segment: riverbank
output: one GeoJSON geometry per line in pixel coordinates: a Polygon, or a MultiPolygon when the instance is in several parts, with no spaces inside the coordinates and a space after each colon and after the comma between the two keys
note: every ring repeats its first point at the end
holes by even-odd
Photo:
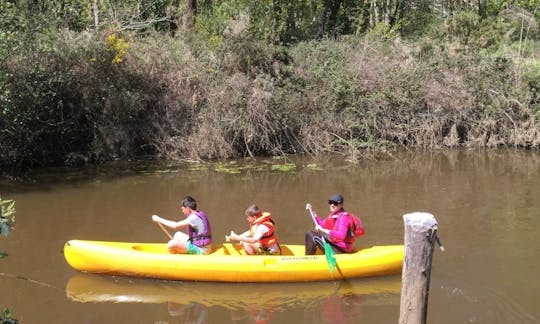
{"type": "Polygon", "coordinates": [[[218,45],[192,37],[176,37],[155,33],[142,37],[134,33],[109,29],[91,33],[62,30],[38,37],[34,50],[7,57],[2,67],[2,126],[0,133],[0,164],[3,170],[53,165],[73,166],[106,161],[144,158],[191,161],[296,154],[339,154],[354,161],[396,148],[417,149],[518,147],[528,149],[540,149],[540,64],[538,60],[538,28],[529,28],[528,38],[524,38],[521,21],[507,13],[500,19],[485,19],[465,37],[448,26],[435,24],[432,31],[404,38],[394,31],[373,30],[365,34],[301,42],[285,46],[270,44],[241,28],[224,35],[218,45]]]}

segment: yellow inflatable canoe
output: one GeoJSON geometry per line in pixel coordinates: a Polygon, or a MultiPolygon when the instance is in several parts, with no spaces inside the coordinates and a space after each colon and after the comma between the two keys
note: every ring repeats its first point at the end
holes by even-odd
{"type": "Polygon", "coordinates": [[[375,246],[361,249],[354,253],[335,255],[337,266],[332,272],[324,255],[304,255],[304,245],[281,245],[282,255],[261,255],[249,256],[244,254],[241,246],[228,243],[214,245],[214,251],[208,255],[169,254],[165,243],[140,243],[70,240],[64,246],[64,256],[69,265],[77,270],[86,272],[128,276],[157,278],[171,280],[229,282],[292,282],[333,280],[375,276],[401,273],[404,254],[404,245],[375,246]]]}

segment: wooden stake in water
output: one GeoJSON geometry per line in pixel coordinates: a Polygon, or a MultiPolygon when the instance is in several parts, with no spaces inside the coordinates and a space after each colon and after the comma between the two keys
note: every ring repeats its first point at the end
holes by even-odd
{"type": "Polygon", "coordinates": [[[405,248],[405,252],[402,276],[401,296],[399,324],[425,324],[427,319],[427,309],[430,277],[434,244],[437,240],[442,250],[444,250],[437,237],[437,222],[432,214],[421,212],[417,212],[403,215],[405,226],[405,236],[404,240],[405,248]]]}

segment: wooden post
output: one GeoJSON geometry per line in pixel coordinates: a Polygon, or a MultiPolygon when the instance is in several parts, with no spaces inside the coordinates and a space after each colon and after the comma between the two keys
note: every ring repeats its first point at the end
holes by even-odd
{"type": "Polygon", "coordinates": [[[399,324],[425,324],[427,319],[427,310],[429,285],[434,244],[436,240],[437,223],[433,215],[429,213],[418,212],[403,215],[405,226],[405,236],[404,240],[405,250],[402,278],[400,309],[399,324]]]}

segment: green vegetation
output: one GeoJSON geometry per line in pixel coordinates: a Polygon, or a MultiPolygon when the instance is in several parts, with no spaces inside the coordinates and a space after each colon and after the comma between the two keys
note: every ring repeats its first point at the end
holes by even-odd
{"type": "Polygon", "coordinates": [[[234,163],[226,165],[226,164],[221,163],[217,163],[215,166],[215,171],[228,174],[239,174],[242,172],[241,171],[240,167],[234,164],[234,163]]]}
{"type": "Polygon", "coordinates": [[[273,164],[271,167],[271,171],[291,172],[296,170],[296,165],[292,163],[287,163],[283,164],[273,164]]]}
{"type": "Polygon", "coordinates": [[[322,167],[315,163],[310,164],[306,165],[307,168],[314,171],[322,171],[323,169],[322,167]]]}
{"type": "Polygon", "coordinates": [[[161,0],[81,1],[1,1],[0,6],[0,166],[3,171],[50,165],[74,166],[120,159],[152,158],[191,161],[257,156],[338,153],[353,161],[396,147],[437,149],[459,147],[487,148],[506,147],[540,149],[540,28],[540,13],[538,1],[419,1],[415,0],[369,1],[336,0],[262,1],[161,0]]]}
{"type": "MultiPolygon", "coordinates": [[[[0,236],[7,236],[14,226],[15,220],[15,209],[14,204],[16,203],[12,200],[3,200],[0,195],[0,236]]],[[[0,258],[6,257],[7,253],[0,250],[0,258]]]]}
{"type": "Polygon", "coordinates": [[[12,200],[3,200],[0,195],[0,235],[7,236],[12,228],[14,227],[15,219],[15,206],[14,208],[15,202],[12,200]]]}
{"type": "Polygon", "coordinates": [[[4,309],[2,313],[0,313],[0,323],[3,324],[16,324],[20,322],[12,316],[14,316],[10,310],[8,309],[4,309]]]}
{"type": "MultiPolygon", "coordinates": [[[[6,237],[14,226],[15,220],[15,209],[14,204],[16,203],[12,200],[3,200],[0,195],[0,234],[6,237]]],[[[20,322],[13,317],[12,311],[6,308],[0,315],[0,324],[15,324],[20,322]]],[[[0,258],[6,257],[7,253],[0,251],[0,258]]]]}

